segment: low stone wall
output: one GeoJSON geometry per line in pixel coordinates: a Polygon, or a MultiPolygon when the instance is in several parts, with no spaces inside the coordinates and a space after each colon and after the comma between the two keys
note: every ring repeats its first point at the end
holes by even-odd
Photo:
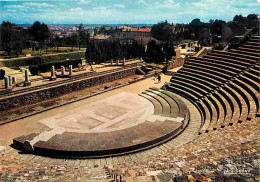
{"type": "Polygon", "coordinates": [[[179,58],[173,57],[171,61],[170,60],[167,67],[167,71],[168,70],[179,67],[184,65],[185,59],[186,58],[179,58]]]}
{"type": "Polygon", "coordinates": [[[202,56],[208,53],[208,49],[205,47],[203,47],[199,52],[194,55],[194,57],[204,57],[202,56]]]}
{"type": "Polygon", "coordinates": [[[113,72],[98,76],[84,79],[83,78],[79,80],[58,85],[52,87],[48,87],[43,89],[33,91],[17,95],[7,97],[0,100],[0,110],[2,111],[30,104],[49,99],[61,96],[61,95],[69,93],[91,87],[96,86],[97,86],[104,83],[109,82],[130,76],[131,75],[135,74],[137,67],[133,67],[135,68],[130,68],[113,72]]]}

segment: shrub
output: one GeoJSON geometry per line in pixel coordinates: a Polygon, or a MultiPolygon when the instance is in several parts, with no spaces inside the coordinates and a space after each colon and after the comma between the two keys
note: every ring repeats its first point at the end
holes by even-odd
{"type": "Polygon", "coordinates": [[[0,70],[0,79],[4,79],[5,74],[5,70],[1,69],[0,70]]]}
{"type": "Polygon", "coordinates": [[[18,67],[22,66],[39,65],[45,63],[49,63],[60,62],[60,61],[68,59],[75,60],[82,58],[84,58],[85,54],[84,52],[79,52],[81,53],[68,54],[58,55],[50,56],[38,57],[22,59],[12,60],[5,61],[5,65],[8,67],[18,67]]]}
{"type": "Polygon", "coordinates": [[[77,59],[79,60],[70,60],[55,62],[49,63],[45,63],[37,65],[33,65],[29,66],[29,70],[30,70],[32,74],[37,74],[41,73],[48,72],[50,71],[52,66],[55,66],[55,68],[61,68],[61,66],[69,67],[67,66],[72,65],[74,68],[78,66],[79,63],[81,63],[81,59],[77,59]]]}
{"type": "Polygon", "coordinates": [[[213,49],[218,50],[223,50],[225,47],[225,45],[221,43],[214,45],[213,49]]]}
{"type": "Polygon", "coordinates": [[[38,75],[39,74],[39,70],[38,65],[32,65],[30,66],[29,67],[29,71],[30,71],[32,75],[38,75]]]}

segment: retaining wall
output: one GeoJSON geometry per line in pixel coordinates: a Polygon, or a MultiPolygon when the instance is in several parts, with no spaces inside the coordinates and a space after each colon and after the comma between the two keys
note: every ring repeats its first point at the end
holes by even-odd
{"type": "Polygon", "coordinates": [[[32,104],[37,102],[46,100],[61,96],[61,95],[69,93],[87,88],[100,85],[104,83],[109,82],[130,76],[131,75],[135,74],[137,67],[133,67],[133,68],[124,69],[117,71],[109,73],[102,75],[86,78],[82,78],[78,80],[69,82],[58,85],[28,92],[16,95],[11,96],[7,96],[3,98],[0,99],[0,110],[2,111],[26,105],[32,104]]]}

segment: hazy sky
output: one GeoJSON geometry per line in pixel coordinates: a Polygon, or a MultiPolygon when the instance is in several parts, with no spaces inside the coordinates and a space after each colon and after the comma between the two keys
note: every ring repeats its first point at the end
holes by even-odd
{"type": "Polygon", "coordinates": [[[75,24],[82,23],[97,23],[105,24],[128,23],[140,23],[153,24],[167,19],[169,22],[180,23],[187,23],[195,18],[199,18],[203,21],[207,21],[210,19],[214,19],[231,20],[235,14],[241,14],[245,16],[250,13],[260,13],[260,3],[255,0],[49,0],[45,1],[39,0],[0,0],[0,21],[9,21],[20,24],[27,23],[31,24],[36,20],[50,24],[56,24],[71,23],[75,24]]]}

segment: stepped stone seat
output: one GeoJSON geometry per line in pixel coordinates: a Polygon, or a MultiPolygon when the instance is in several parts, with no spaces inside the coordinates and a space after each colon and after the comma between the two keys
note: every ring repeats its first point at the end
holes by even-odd
{"type": "Polygon", "coordinates": [[[258,60],[259,60],[259,55],[256,53],[250,53],[246,51],[234,49],[232,49],[230,50],[228,51],[230,52],[226,52],[226,55],[233,55],[238,57],[240,56],[242,58],[250,59],[252,60],[248,62],[254,62],[258,60]]]}
{"type": "Polygon", "coordinates": [[[253,35],[252,37],[251,35],[250,41],[254,40],[259,42],[260,38],[260,36],[253,35]]]}
{"type": "Polygon", "coordinates": [[[230,73],[228,72],[235,73],[239,72],[242,70],[238,68],[234,68],[233,64],[232,66],[228,64],[223,65],[223,63],[221,63],[213,61],[208,60],[208,58],[205,58],[205,60],[195,59],[189,59],[191,60],[187,61],[187,65],[191,64],[192,65],[197,64],[201,66],[208,67],[214,67],[214,70],[223,70],[223,68],[225,72],[230,73]]]}
{"type": "Polygon", "coordinates": [[[260,46],[259,45],[245,44],[243,47],[247,48],[252,49],[260,50],[260,46]]]}
{"type": "MultiPolygon", "coordinates": [[[[216,110],[213,105],[209,100],[206,99],[204,100],[198,104],[197,102],[197,104],[202,110],[203,113],[205,113],[204,116],[206,120],[206,125],[211,125],[213,129],[214,127],[214,126],[217,122],[217,115],[218,115],[216,110]]],[[[181,91],[184,96],[188,98],[193,100],[197,100],[201,98],[202,96],[202,95],[196,92],[195,92],[191,89],[187,87],[183,86],[176,87],[176,85],[173,85],[171,82],[171,87],[174,87],[175,91],[176,89],[180,91],[181,91]]],[[[208,127],[204,127],[202,130],[208,131],[208,127]]]]}
{"type": "Polygon", "coordinates": [[[170,97],[169,96],[164,94],[159,91],[156,91],[152,89],[148,89],[150,90],[147,90],[147,92],[150,92],[159,96],[163,98],[170,106],[170,112],[169,117],[177,118],[179,116],[180,112],[179,106],[178,105],[175,100],[170,97]]]}
{"type": "Polygon", "coordinates": [[[194,90],[191,89],[193,88],[191,88],[186,85],[180,84],[175,82],[171,82],[171,85],[175,87],[176,88],[178,88],[191,94],[195,96],[199,99],[203,97],[203,96],[205,96],[200,93],[194,90]]]}
{"type": "Polygon", "coordinates": [[[183,78],[185,78],[185,77],[190,80],[194,80],[195,82],[199,82],[206,86],[212,90],[214,90],[217,86],[217,85],[212,83],[210,79],[207,79],[207,77],[203,77],[200,75],[198,75],[194,73],[188,73],[178,72],[171,78],[174,78],[176,76],[183,78]]]}
{"type": "Polygon", "coordinates": [[[246,51],[250,53],[259,53],[259,49],[248,48],[242,47],[237,48],[240,50],[246,51]]]}
{"type": "Polygon", "coordinates": [[[156,94],[148,91],[144,91],[146,92],[143,92],[143,94],[147,95],[153,98],[159,102],[162,108],[162,113],[161,115],[165,117],[170,117],[171,115],[171,108],[168,102],[167,101],[156,94]]]}
{"type": "Polygon", "coordinates": [[[198,102],[198,107],[199,107],[203,114],[204,122],[201,128],[200,129],[199,133],[209,132],[209,128],[211,121],[211,115],[209,111],[207,106],[203,103],[205,102],[200,102],[199,104],[198,102]]]}
{"type": "Polygon", "coordinates": [[[201,80],[197,79],[193,77],[192,78],[187,76],[183,77],[184,76],[180,76],[175,74],[172,78],[171,81],[174,77],[175,80],[178,80],[189,83],[190,84],[196,85],[197,87],[202,89],[205,90],[206,93],[211,92],[213,89],[209,87],[204,83],[201,83],[201,80]]]}
{"type": "Polygon", "coordinates": [[[187,64],[183,67],[194,66],[200,66],[202,70],[202,68],[208,69],[206,68],[211,69],[212,69],[212,71],[220,72],[222,69],[222,72],[226,72],[228,74],[233,74],[233,75],[237,73],[239,70],[240,72],[240,70],[226,66],[224,66],[220,64],[213,63],[197,60],[193,60],[195,61],[189,60],[191,61],[187,61],[187,64]],[[233,70],[228,70],[231,69],[233,70]],[[223,70],[224,69],[226,70],[223,70]]]}
{"type": "MultiPolygon", "coordinates": [[[[217,69],[214,67],[215,68],[209,67],[207,67],[203,65],[186,65],[185,68],[188,69],[186,68],[192,69],[196,69],[197,72],[198,70],[204,74],[208,73],[208,75],[211,74],[213,79],[215,79],[221,83],[225,82],[226,81],[230,78],[233,77],[231,76],[237,74],[235,73],[223,73],[224,71],[221,72],[221,69],[217,69]]],[[[226,70],[225,72],[227,72],[226,70]]]]}
{"type": "Polygon", "coordinates": [[[199,98],[184,90],[182,90],[171,85],[168,85],[167,88],[170,92],[177,93],[177,94],[182,96],[195,103],[195,105],[199,108],[202,113],[203,120],[203,124],[199,132],[200,133],[207,132],[208,130],[208,126],[210,125],[211,119],[211,115],[209,109],[204,103],[205,102],[199,101],[199,98]]]}
{"type": "Polygon", "coordinates": [[[216,80],[216,76],[213,75],[213,74],[206,72],[207,73],[197,70],[196,70],[192,69],[194,70],[183,68],[177,72],[189,75],[193,75],[202,79],[204,79],[211,83],[216,85],[216,87],[222,84],[223,83],[218,80],[216,80]]]}
{"type": "MultiPolygon", "coordinates": [[[[255,74],[258,76],[260,76],[260,72],[259,74],[260,70],[259,64],[253,64],[255,65],[251,65],[250,69],[254,70],[256,74],[257,72],[259,73],[257,74],[259,75],[255,74]]],[[[260,63],[260,62],[259,61],[259,63],[260,63]]]]}
{"type": "Polygon", "coordinates": [[[225,69],[225,71],[228,71],[236,73],[241,71],[241,69],[239,68],[235,68],[232,64],[232,66],[227,64],[225,65],[221,64],[217,62],[212,62],[196,59],[197,60],[193,60],[192,59],[187,63],[192,64],[203,64],[203,66],[206,65],[204,66],[214,67],[218,68],[225,69]]]}
{"type": "Polygon", "coordinates": [[[224,119],[223,117],[222,123],[220,119],[220,122],[219,124],[222,125],[219,127],[224,127],[229,124],[230,119],[231,121],[232,115],[232,111],[231,107],[229,103],[220,93],[217,92],[213,94],[214,97],[218,99],[222,106],[224,114],[223,115],[224,119]]]}
{"type": "MultiPolygon", "coordinates": [[[[184,118],[185,116],[186,114],[186,116],[189,115],[189,110],[185,103],[180,99],[173,95],[171,92],[163,90],[156,90],[164,94],[165,95],[166,95],[176,102],[177,106],[178,104],[179,112],[179,117],[180,117],[184,118]]],[[[151,88],[149,89],[153,89],[155,88],[151,88]]]]}
{"type": "MultiPolygon", "coordinates": [[[[220,126],[221,127],[222,125],[220,124],[224,122],[224,109],[218,100],[218,99],[215,98],[210,96],[205,102],[207,102],[208,103],[204,103],[210,108],[207,110],[210,110],[213,118],[208,120],[212,120],[211,124],[210,124],[212,129],[213,129],[220,126]]],[[[179,83],[184,85],[199,92],[203,95],[207,94],[207,91],[203,90],[203,92],[200,86],[202,85],[199,85],[195,82],[192,84],[187,85],[185,82],[179,82],[179,83]],[[194,86],[195,84],[195,88],[194,86]]],[[[173,77],[173,82],[179,81],[174,75],[173,77]]]]}
{"type": "Polygon", "coordinates": [[[171,83],[175,83],[186,87],[191,89],[197,92],[201,95],[201,97],[205,96],[208,92],[204,90],[199,87],[194,86],[194,84],[183,81],[178,79],[174,79],[171,83]]]}
{"type": "Polygon", "coordinates": [[[208,74],[206,75],[214,79],[220,83],[225,82],[228,78],[229,80],[229,76],[223,74],[223,72],[221,72],[218,70],[216,70],[213,68],[203,66],[203,65],[190,64],[183,67],[184,70],[189,70],[193,72],[200,72],[202,74],[208,74]],[[223,77],[224,75],[224,79],[223,77]]]}
{"type": "Polygon", "coordinates": [[[188,92],[179,88],[175,87],[171,84],[167,86],[167,90],[169,90],[173,92],[174,93],[176,93],[188,99],[188,100],[192,100],[190,101],[194,102],[198,101],[199,98],[188,92]]]}
{"type": "Polygon", "coordinates": [[[259,40],[257,41],[253,42],[255,41],[250,41],[245,44],[245,45],[249,45],[260,46],[260,41],[259,40]]]}
{"type": "Polygon", "coordinates": [[[217,114],[217,121],[215,125],[211,127],[213,127],[213,129],[215,129],[223,126],[222,125],[222,124],[224,121],[225,116],[224,115],[225,112],[223,106],[219,101],[219,100],[212,95],[209,97],[208,98],[214,106],[216,110],[217,114]]]}
{"type": "Polygon", "coordinates": [[[243,122],[259,115],[259,103],[260,99],[259,88],[259,74],[260,68],[259,64],[260,56],[260,37],[255,37],[249,41],[242,47],[238,49],[233,49],[228,52],[216,50],[201,57],[192,57],[186,61],[184,65],[171,79],[169,90],[184,97],[185,97],[195,104],[201,111],[201,115],[205,119],[201,128],[201,132],[214,130],[214,129],[228,125],[232,125],[238,122],[243,122]]]}
{"type": "Polygon", "coordinates": [[[212,53],[217,53],[221,55],[223,57],[232,57],[236,60],[252,62],[255,62],[257,57],[258,57],[260,56],[256,53],[249,53],[248,55],[248,52],[243,50],[237,49],[230,49],[229,51],[225,51],[217,50],[212,51],[212,53]]]}
{"type": "Polygon", "coordinates": [[[141,96],[149,100],[154,106],[154,114],[157,115],[162,115],[163,109],[161,104],[159,103],[161,102],[159,102],[155,99],[154,98],[147,95],[143,93],[144,94],[138,94],[141,96]]]}
{"type": "Polygon", "coordinates": [[[236,92],[240,94],[240,95],[244,100],[246,104],[247,112],[248,110],[247,115],[247,119],[249,118],[253,118],[255,115],[256,111],[256,107],[250,94],[241,87],[235,83],[234,82],[230,84],[230,87],[234,89],[235,91],[236,89],[236,92]]]}
{"type": "Polygon", "coordinates": [[[259,103],[260,103],[259,84],[248,78],[243,76],[242,76],[238,79],[240,80],[236,80],[233,82],[239,85],[241,85],[241,87],[247,90],[247,92],[251,95],[254,100],[256,107],[256,114],[260,112],[259,103]]]}
{"type": "Polygon", "coordinates": [[[230,93],[223,89],[220,89],[219,92],[229,103],[229,104],[231,107],[232,113],[232,117],[228,124],[231,125],[235,123],[239,120],[240,114],[240,108],[238,103],[236,99],[234,99],[234,98],[230,93]]]}
{"type": "Polygon", "coordinates": [[[227,54],[222,52],[223,53],[220,53],[215,50],[215,51],[204,56],[206,58],[210,58],[215,61],[221,61],[225,63],[226,64],[230,64],[232,63],[236,65],[243,66],[248,66],[254,63],[255,63],[255,61],[250,59],[246,58],[236,55],[228,54],[230,52],[227,52],[227,54]]]}
{"type": "Polygon", "coordinates": [[[259,78],[259,70],[255,68],[249,68],[249,72],[259,78]]]}
{"type": "Polygon", "coordinates": [[[206,106],[209,111],[210,115],[210,123],[208,128],[207,129],[207,130],[211,130],[216,128],[218,120],[218,114],[216,109],[214,105],[209,98],[205,98],[207,99],[203,99],[203,102],[206,106]]]}
{"type": "MultiPolygon", "coordinates": [[[[173,94],[174,93],[164,90],[163,90],[156,88],[151,88],[145,92],[143,92],[144,95],[155,98],[160,102],[163,107],[163,111],[164,109],[164,108],[169,106],[170,110],[167,109],[167,113],[171,113],[166,116],[167,117],[179,119],[177,118],[184,118],[183,122],[182,120],[183,125],[183,129],[184,128],[188,125],[190,116],[190,114],[189,110],[184,102],[173,94]]],[[[171,122],[170,120],[169,122],[171,122]]]]}
{"type": "Polygon", "coordinates": [[[244,99],[242,99],[244,98],[240,96],[239,93],[236,92],[233,88],[228,85],[223,88],[227,91],[228,91],[237,102],[240,109],[240,117],[238,121],[241,122],[242,122],[246,121],[248,113],[248,108],[246,107],[246,103],[244,99]]]}
{"type": "Polygon", "coordinates": [[[220,58],[215,56],[210,53],[207,55],[206,55],[202,58],[198,57],[197,59],[201,60],[210,61],[221,64],[234,67],[234,68],[241,69],[245,68],[250,65],[249,63],[245,63],[241,61],[242,62],[237,62],[236,60],[225,58],[220,57],[222,58],[220,58]]]}
{"type": "MultiPolygon", "coordinates": [[[[249,79],[256,83],[260,82],[259,81],[259,77],[256,75],[252,73],[251,72],[249,69],[247,72],[246,70],[243,74],[244,77],[249,78],[251,78],[249,79]]],[[[254,84],[257,86],[256,89],[258,87],[259,89],[258,84],[254,84]]]]}

